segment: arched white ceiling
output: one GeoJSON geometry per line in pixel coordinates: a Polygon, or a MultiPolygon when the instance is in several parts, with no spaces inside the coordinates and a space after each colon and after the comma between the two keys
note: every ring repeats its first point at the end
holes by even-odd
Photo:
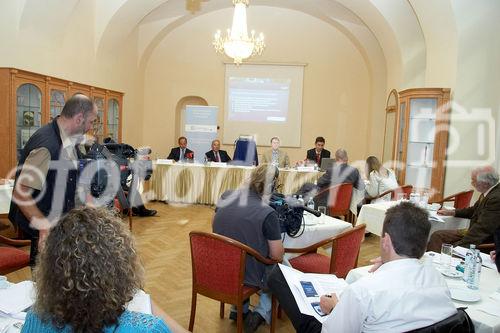
{"type": "MultiPolygon", "coordinates": [[[[103,53],[112,54],[124,48],[133,48],[139,69],[146,64],[152,51],[167,34],[178,26],[187,23],[198,16],[233,6],[230,0],[211,0],[201,1],[200,11],[193,13],[186,9],[187,0],[88,0],[83,3],[77,0],[49,0],[42,2],[35,0],[13,0],[15,5],[2,4],[18,11],[17,27],[12,30],[21,35],[25,33],[40,35],[40,41],[49,38],[63,42],[73,30],[60,28],[91,21],[88,28],[93,37],[93,46],[96,58],[103,53]]],[[[422,16],[425,24],[432,22],[432,17],[428,14],[430,8],[411,0],[388,1],[382,0],[252,0],[249,5],[279,7],[299,11],[324,21],[343,32],[359,50],[372,74],[382,70],[386,72],[389,88],[416,85],[425,86],[427,62],[432,60],[434,65],[440,64],[436,59],[428,59],[427,40],[432,41],[432,45],[435,49],[446,37],[444,32],[434,39],[430,32],[436,29],[423,29],[417,13],[422,16]]],[[[438,7],[441,13],[448,16],[447,21],[452,22],[449,0],[441,0],[438,7]]]]}
{"type": "MultiPolygon", "coordinates": [[[[231,1],[225,0],[212,0],[202,3],[201,10],[193,14],[186,10],[185,0],[155,0],[147,2],[136,0],[114,0],[122,3],[121,7],[113,7],[117,10],[110,20],[108,25],[99,39],[99,49],[107,49],[111,46],[125,42],[135,27],[138,31],[137,44],[138,63],[143,67],[154,49],[169,32],[199,15],[206,14],[216,10],[232,7],[231,1]]],[[[339,1],[327,0],[312,1],[292,0],[255,0],[251,2],[251,6],[272,6],[297,10],[313,16],[330,24],[343,32],[353,43],[357,47],[367,63],[369,68],[381,68],[380,60],[384,58],[381,46],[374,34],[361,18],[339,1]]],[[[363,3],[365,7],[371,7],[371,12],[380,16],[375,7],[366,1],[350,1],[363,3]]],[[[391,45],[398,45],[393,36],[391,45]]],[[[389,41],[392,37],[385,37],[389,41]]],[[[391,54],[398,54],[394,50],[391,54]]],[[[383,65],[385,69],[385,59],[383,65]]]]}

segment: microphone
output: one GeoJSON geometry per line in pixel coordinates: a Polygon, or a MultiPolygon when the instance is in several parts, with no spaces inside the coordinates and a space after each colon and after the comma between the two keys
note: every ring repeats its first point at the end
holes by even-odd
{"type": "Polygon", "coordinates": [[[318,211],[305,206],[296,206],[296,208],[298,208],[303,209],[303,210],[308,212],[316,216],[316,217],[320,217],[321,216],[321,212],[318,211]]]}

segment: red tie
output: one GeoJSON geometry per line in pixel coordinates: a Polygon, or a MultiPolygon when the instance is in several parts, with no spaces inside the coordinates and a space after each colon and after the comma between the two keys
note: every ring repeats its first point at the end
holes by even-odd
{"type": "Polygon", "coordinates": [[[321,155],[322,154],[316,154],[316,162],[318,166],[320,165],[321,155]]]}

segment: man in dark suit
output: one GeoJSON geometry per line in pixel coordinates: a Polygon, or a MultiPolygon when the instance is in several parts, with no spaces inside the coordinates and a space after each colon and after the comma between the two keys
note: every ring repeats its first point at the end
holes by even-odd
{"type": "Polygon", "coordinates": [[[315,143],[315,148],[313,148],[307,151],[306,160],[317,164],[319,167],[321,164],[321,160],[324,158],[330,158],[330,151],[324,149],[325,141],[326,140],[322,137],[320,136],[316,138],[315,143]]]}
{"type": "MultiPolygon", "coordinates": [[[[338,149],[335,153],[335,163],[328,169],[324,175],[319,178],[316,185],[309,183],[304,184],[296,194],[302,194],[306,199],[312,196],[314,197],[318,192],[330,186],[345,183],[350,183],[358,190],[364,190],[365,185],[357,169],[347,164],[348,162],[348,156],[346,150],[342,149],[338,149]]],[[[317,206],[325,206],[328,198],[328,192],[314,198],[315,204],[317,206]]]]}
{"type": "Polygon", "coordinates": [[[318,179],[317,184],[320,190],[321,190],[330,186],[339,184],[344,183],[352,183],[354,188],[360,190],[364,190],[364,183],[360,175],[359,170],[347,164],[348,162],[348,156],[346,150],[340,148],[335,153],[335,162],[332,167],[327,170],[325,174],[318,179]]]}
{"type": "Polygon", "coordinates": [[[211,150],[205,153],[205,155],[207,159],[207,161],[218,162],[227,162],[231,161],[231,159],[225,150],[220,150],[220,140],[216,139],[214,141],[213,139],[211,146],[211,150]]]}
{"type": "Polygon", "coordinates": [[[187,138],[183,136],[180,136],[178,140],[179,147],[173,148],[172,148],[170,153],[167,158],[168,159],[172,159],[176,161],[176,162],[180,160],[183,161],[187,159],[193,159],[194,157],[194,152],[191,150],[187,148],[187,138]]]}
{"type": "Polygon", "coordinates": [[[489,243],[493,242],[493,236],[496,229],[500,227],[500,195],[499,174],[493,167],[489,166],[475,168],[471,173],[471,184],[481,194],[479,198],[473,206],[468,208],[455,210],[442,209],[438,211],[438,214],[458,217],[470,219],[469,229],[453,230],[441,230],[434,232],[431,236],[428,246],[429,251],[440,252],[442,243],[449,243],[455,246],[469,247],[471,243],[477,245],[484,243],[489,243]]]}

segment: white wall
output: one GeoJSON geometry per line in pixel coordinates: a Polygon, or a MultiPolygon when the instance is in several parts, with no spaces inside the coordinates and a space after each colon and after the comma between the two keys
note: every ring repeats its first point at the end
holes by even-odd
{"type": "MultiPolygon", "coordinates": [[[[346,148],[353,159],[364,159],[367,152],[366,134],[370,124],[366,121],[371,110],[371,96],[370,77],[363,58],[353,44],[341,32],[322,21],[297,11],[270,7],[257,6],[248,8],[249,26],[257,31],[265,31],[267,47],[262,57],[256,58],[255,61],[306,63],[304,78],[301,148],[287,149],[292,160],[305,159],[305,150],[313,146],[315,137],[319,135],[326,136],[326,148],[333,151],[340,147],[346,148]],[[280,29],[275,28],[279,20],[280,29]]],[[[222,109],[224,105],[224,68],[222,56],[215,54],[211,42],[214,31],[227,27],[231,21],[232,9],[225,9],[206,14],[191,20],[169,33],[153,53],[145,71],[144,98],[144,142],[151,143],[158,154],[166,154],[169,148],[177,144],[174,132],[175,117],[174,112],[177,102],[184,96],[195,95],[206,99],[210,105],[220,106],[221,110],[219,119],[222,131],[222,109]]],[[[383,137],[374,139],[382,146],[383,137]]]]}
{"type": "Polygon", "coordinates": [[[94,1],[77,1],[73,0],[55,3],[58,10],[44,2],[31,0],[1,1],[0,6],[0,38],[2,42],[0,56],[0,66],[17,68],[118,91],[124,92],[123,140],[137,146],[141,141],[142,119],[141,115],[142,103],[142,84],[141,77],[137,71],[136,47],[134,33],[130,37],[130,41],[114,49],[112,53],[103,52],[97,55],[94,35],[95,7],[94,1]]]}
{"type": "MultiPolygon", "coordinates": [[[[477,139],[478,131],[478,116],[473,117],[470,122],[461,122],[455,121],[461,109],[470,113],[476,111],[480,117],[492,115],[492,121],[498,124],[500,120],[500,57],[500,39],[498,35],[500,31],[500,2],[495,0],[484,0],[471,2],[466,0],[457,0],[451,2],[458,33],[457,76],[454,94],[454,101],[458,104],[453,112],[451,125],[457,129],[460,135],[449,144],[459,145],[459,149],[449,156],[449,161],[464,160],[478,161],[482,163],[492,163],[496,161],[498,167],[499,148],[497,146],[500,139],[498,132],[486,141],[477,139]],[[483,153],[481,144],[485,149],[483,153]]],[[[476,163],[472,163],[469,167],[448,167],[445,182],[445,193],[450,194],[470,187],[469,179],[470,169],[476,163]]]]}

